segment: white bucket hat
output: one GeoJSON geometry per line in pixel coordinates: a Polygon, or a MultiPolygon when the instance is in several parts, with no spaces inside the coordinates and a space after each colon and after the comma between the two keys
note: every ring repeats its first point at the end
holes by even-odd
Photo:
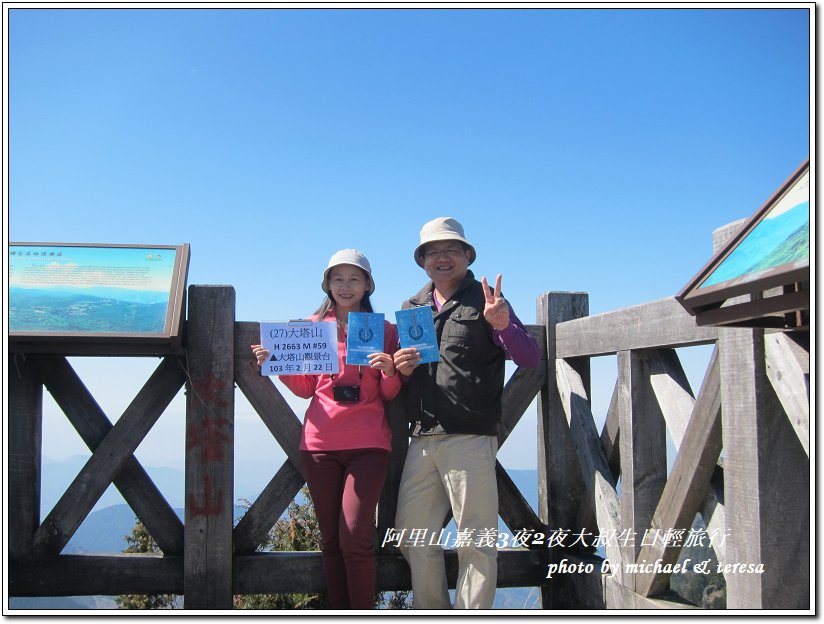
{"type": "Polygon", "coordinates": [[[459,241],[468,247],[471,252],[469,262],[470,266],[475,261],[476,257],[476,252],[473,246],[465,239],[463,227],[458,221],[450,217],[439,217],[424,224],[420,232],[420,244],[415,250],[414,257],[417,264],[422,267],[424,266],[423,257],[423,249],[426,244],[433,242],[447,240],[455,240],[459,241]]]}
{"type": "Polygon", "coordinates": [[[371,283],[371,289],[368,289],[366,294],[371,295],[375,289],[375,283],[371,273],[371,267],[368,260],[364,254],[358,250],[354,249],[344,249],[334,253],[330,259],[324,273],[321,287],[324,292],[329,293],[328,282],[329,274],[332,268],[339,265],[350,265],[358,267],[366,272],[371,283]]]}

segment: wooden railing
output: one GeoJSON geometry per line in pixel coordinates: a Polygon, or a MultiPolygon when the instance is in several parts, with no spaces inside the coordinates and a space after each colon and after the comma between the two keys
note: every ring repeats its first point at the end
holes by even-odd
{"type": "MultiPolygon", "coordinates": [[[[549,535],[554,529],[594,535],[689,529],[696,514],[727,538],[714,543],[717,561],[726,567],[727,608],[809,608],[810,475],[809,470],[809,334],[766,333],[762,330],[699,328],[673,298],[590,317],[584,293],[545,293],[538,298],[537,325],[528,327],[543,349],[543,364],[536,369],[517,369],[505,386],[500,446],[537,395],[538,509],[534,511],[500,464],[497,468],[500,516],[513,533],[524,529],[549,535]],[[590,408],[590,358],[616,354],[617,381],[603,429],[598,431],[590,408]],[[694,396],[675,350],[681,346],[716,344],[701,390],[694,396]],[[667,475],[666,431],[678,453],[667,475]],[[763,565],[764,573],[737,572],[736,564],[763,565]]],[[[8,534],[9,592],[11,596],[182,594],[186,609],[231,609],[233,594],[324,591],[320,553],[257,552],[269,530],[304,484],[298,452],[301,423],[269,378],[260,376],[248,348],[258,337],[258,324],[234,320],[234,291],[231,287],[190,286],[185,358],[167,356],[114,426],[62,356],[18,353],[9,355],[8,474],[8,534]],[[233,527],[234,385],[243,393],[288,456],[240,521],[233,527]],[[161,555],[80,556],[59,554],[110,483],[114,483],[163,551],[161,555]],[[182,524],[133,455],[171,399],[186,385],[185,517],[182,524]],[[90,459],[46,518],[39,522],[42,388],[46,387],[92,451],[90,459]]],[[[663,569],[679,557],[679,544],[636,541],[605,544],[608,564],[590,548],[537,545],[499,550],[498,587],[540,587],[543,608],[684,608],[668,594],[669,576],[663,569]],[[548,565],[577,564],[576,571],[548,575],[548,565]],[[631,565],[661,560],[660,569],[631,565]]],[[[393,448],[386,484],[377,510],[377,536],[393,527],[399,481],[407,445],[406,422],[402,401],[396,398],[386,409],[393,431],[393,448]]],[[[394,547],[377,550],[379,590],[410,589],[409,569],[394,547]]],[[[447,574],[454,587],[457,566],[456,553],[447,551],[447,574]]]]}

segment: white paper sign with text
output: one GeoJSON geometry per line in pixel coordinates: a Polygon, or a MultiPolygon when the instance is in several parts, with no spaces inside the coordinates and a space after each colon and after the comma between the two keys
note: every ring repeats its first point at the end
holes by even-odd
{"type": "Polygon", "coordinates": [[[269,358],[261,367],[261,375],[335,374],[339,372],[337,325],[333,322],[290,321],[286,322],[260,322],[261,345],[270,352],[269,358]]]}

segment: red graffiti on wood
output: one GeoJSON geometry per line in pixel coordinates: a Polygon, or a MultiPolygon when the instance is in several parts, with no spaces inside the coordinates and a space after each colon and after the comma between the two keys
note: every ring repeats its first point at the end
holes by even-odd
{"type": "Polygon", "coordinates": [[[187,429],[186,442],[187,451],[199,449],[202,462],[218,461],[224,458],[226,446],[232,442],[232,436],[224,430],[229,428],[229,423],[224,419],[212,416],[208,416],[198,423],[190,424],[187,429]]]}
{"type": "MultiPolygon", "coordinates": [[[[207,375],[202,379],[191,382],[189,395],[190,407],[204,406],[207,413],[201,417],[198,413],[187,426],[186,435],[186,450],[197,454],[201,463],[205,465],[223,460],[233,441],[230,419],[222,412],[230,403],[223,395],[227,386],[226,382],[211,375],[207,375]]],[[[223,489],[215,490],[212,476],[206,472],[203,476],[201,493],[187,493],[186,499],[187,513],[194,517],[209,517],[219,515],[223,510],[225,499],[223,489]]]]}
{"type": "Polygon", "coordinates": [[[203,504],[198,504],[196,494],[191,494],[187,495],[187,510],[189,515],[193,517],[210,517],[219,515],[222,510],[224,502],[224,495],[223,491],[218,491],[215,496],[213,493],[213,485],[211,475],[204,475],[203,492],[203,504]]]}
{"type": "Polygon", "coordinates": [[[203,403],[209,406],[213,405],[222,408],[227,407],[228,401],[221,395],[226,387],[226,382],[211,375],[209,375],[201,380],[191,382],[192,392],[190,393],[189,400],[191,404],[203,403]]]}

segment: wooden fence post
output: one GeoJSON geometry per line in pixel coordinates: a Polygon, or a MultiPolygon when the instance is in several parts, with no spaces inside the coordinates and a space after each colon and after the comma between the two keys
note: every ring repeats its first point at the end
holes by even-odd
{"type": "Polygon", "coordinates": [[[726,566],[763,564],[764,573],[730,570],[725,574],[727,589],[727,609],[807,609],[811,607],[809,594],[810,480],[809,459],[774,393],[766,373],[763,330],[719,328],[719,345],[721,376],[725,495],[727,514],[726,566]]]}
{"type": "Polygon", "coordinates": [[[9,389],[8,408],[8,449],[9,455],[7,460],[9,489],[8,506],[9,531],[7,549],[7,555],[11,561],[19,561],[32,557],[34,534],[40,523],[41,457],[42,429],[42,385],[33,363],[27,361],[25,354],[11,352],[8,356],[7,376],[9,389]]]}
{"type": "MultiPolygon", "coordinates": [[[[724,493],[726,512],[727,609],[810,609],[810,471],[809,458],[803,448],[772,387],[766,370],[764,330],[719,328],[719,351],[721,378],[722,428],[724,455],[724,493]],[[763,564],[764,573],[734,567],[763,564]]],[[[740,222],[718,229],[714,234],[716,249],[740,226],[740,222]]]]}
{"type": "MultiPolygon", "coordinates": [[[[541,294],[537,300],[536,323],[546,326],[547,354],[547,369],[546,382],[538,397],[537,437],[538,441],[538,493],[539,517],[550,531],[560,528],[574,530],[577,514],[585,488],[574,442],[571,436],[556,379],[556,327],[558,323],[589,315],[588,294],[579,292],[549,292],[541,294]]],[[[541,588],[542,608],[571,606],[565,592],[553,592],[551,585],[541,588]]],[[[590,367],[588,358],[575,358],[568,361],[581,377],[588,397],[590,393],[590,367]]],[[[558,548],[552,548],[549,554],[549,561],[557,563],[561,556],[558,548]]]]}
{"type": "Polygon", "coordinates": [[[235,292],[231,286],[193,286],[188,289],[189,308],[186,335],[188,379],[186,389],[184,605],[185,609],[232,609],[232,589],[234,481],[234,338],[235,292]]]}
{"type": "MultiPolygon", "coordinates": [[[[651,521],[667,479],[666,424],[651,383],[650,372],[652,352],[648,350],[618,352],[617,357],[620,385],[619,400],[622,404],[619,410],[619,443],[621,458],[621,528],[631,530],[635,540],[624,548],[623,560],[630,563],[635,562],[641,550],[646,529],[651,526],[651,521]]],[[[636,589],[634,575],[626,574],[623,578],[623,584],[632,590],[636,589]]]]}
{"type": "Polygon", "coordinates": [[[404,390],[400,395],[385,405],[386,416],[392,430],[392,450],[390,454],[386,478],[377,509],[377,549],[389,553],[395,554],[399,552],[395,544],[385,547],[381,547],[386,533],[389,528],[395,526],[395,520],[400,482],[409,443],[409,427],[406,412],[404,390]]]}

